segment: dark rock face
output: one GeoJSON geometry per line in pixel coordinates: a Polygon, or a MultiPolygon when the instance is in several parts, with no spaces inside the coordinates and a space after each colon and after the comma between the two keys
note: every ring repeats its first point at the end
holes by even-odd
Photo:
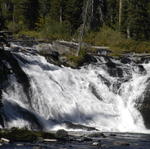
{"type": "Polygon", "coordinates": [[[129,58],[127,57],[123,57],[120,59],[121,63],[125,64],[129,64],[133,61],[129,58]]]}
{"type": "MultiPolygon", "coordinates": [[[[22,84],[24,92],[25,92],[28,99],[29,99],[29,103],[31,103],[30,100],[31,100],[29,94],[30,83],[28,82],[30,82],[29,79],[25,73],[21,68],[19,64],[18,63],[18,62],[15,57],[11,52],[7,51],[2,51],[0,54],[0,58],[6,61],[10,66],[12,67],[8,69],[12,71],[11,72],[15,74],[16,77],[18,82],[21,84],[22,84]]],[[[32,107],[31,104],[30,106],[32,107]]]]}
{"type": "Polygon", "coordinates": [[[93,85],[95,84],[89,84],[89,87],[92,93],[97,99],[102,101],[103,100],[101,96],[99,94],[95,86],[93,85]]]}
{"type": "Polygon", "coordinates": [[[140,101],[139,102],[137,105],[137,106],[143,117],[146,128],[150,129],[150,80],[147,82],[149,82],[147,87],[146,88],[145,93],[144,91],[143,97],[140,98],[144,100],[140,101]]]}
{"type": "Polygon", "coordinates": [[[64,121],[64,123],[67,127],[67,128],[71,129],[69,128],[74,129],[80,129],[90,131],[97,130],[97,129],[93,127],[89,127],[84,125],[79,124],[75,124],[69,121],[64,121]]]}
{"type": "MultiPolygon", "coordinates": [[[[8,78],[8,76],[10,72],[9,68],[7,68],[7,67],[4,63],[2,57],[0,57],[0,124],[3,128],[4,126],[4,122],[2,109],[3,109],[2,93],[3,88],[7,85],[5,84],[9,84],[10,83],[6,83],[8,78]]],[[[3,52],[3,50],[0,51],[0,52],[3,52]]],[[[1,53],[0,54],[1,56],[1,53]]]]}
{"type": "MultiPolygon", "coordinates": [[[[32,109],[30,94],[30,83],[29,79],[25,73],[21,68],[17,60],[13,54],[9,51],[7,51],[1,50],[0,53],[0,123],[4,128],[4,118],[7,122],[7,119],[4,111],[3,110],[2,92],[2,90],[6,88],[6,87],[10,85],[11,84],[7,81],[9,76],[9,75],[13,74],[16,78],[19,84],[20,83],[22,85],[24,92],[26,95],[30,105],[31,109],[32,109]]],[[[24,112],[24,115],[27,115],[26,112],[24,112]]]]}
{"type": "Polygon", "coordinates": [[[106,65],[108,69],[107,69],[110,75],[114,77],[123,77],[123,70],[119,67],[120,66],[116,64],[111,61],[110,61],[106,63],[106,65]]]}
{"type": "Polygon", "coordinates": [[[96,58],[88,54],[86,55],[85,55],[84,59],[84,63],[89,63],[87,64],[92,63],[96,63],[97,62],[96,58]]]}
{"type": "Polygon", "coordinates": [[[25,120],[29,122],[31,129],[36,130],[43,130],[44,128],[44,127],[37,116],[36,115],[35,113],[28,110],[20,106],[19,104],[10,102],[9,101],[5,101],[3,102],[4,106],[3,115],[5,122],[10,122],[14,120],[15,119],[23,118],[25,120]],[[8,116],[4,114],[8,111],[5,110],[9,109],[7,108],[14,109],[16,110],[12,111],[15,116],[16,114],[16,117],[11,117],[13,118],[6,117],[8,116]]]}

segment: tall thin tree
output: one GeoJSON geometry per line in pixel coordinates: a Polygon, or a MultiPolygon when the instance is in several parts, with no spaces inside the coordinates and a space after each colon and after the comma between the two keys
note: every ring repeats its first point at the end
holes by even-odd
{"type": "Polygon", "coordinates": [[[123,0],[119,0],[119,31],[121,31],[122,18],[122,12],[123,4],[123,0]]]}

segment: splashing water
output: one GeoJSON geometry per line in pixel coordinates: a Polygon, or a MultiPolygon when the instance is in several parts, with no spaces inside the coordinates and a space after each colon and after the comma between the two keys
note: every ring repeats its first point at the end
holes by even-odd
{"type": "MultiPolygon", "coordinates": [[[[3,91],[3,100],[13,103],[35,114],[42,123],[46,129],[53,129],[58,128],[59,125],[51,125],[51,120],[56,120],[57,122],[70,121],[74,123],[82,124],[88,126],[94,127],[101,131],[134,132],[142,132],[146,131],[142,117],[140,113],[135,106],[138,99],[143,93],[145,89],[147,80],[150,73],[150,64],[144,64],[144,66],[147,71],[145,75],[137,73],[130,68],[127,63],[126,67],[129,67],[131,75],[127,81],[123,81],[118,77],[112,77],[104,67],[106,67],[99,64],[84,66],[79,69],[73,69],[66,67],[59,67],[52,64],[48,63],[44,57],[20,52],[18,54],[22,59],[17,58],[19,63],[21,67],[29,78],[30,82],[30,95],[31,99],[30,104],[24,92],[20,83],[18,83],[12,74],[10,78],[11,86],[8,87],[6,91],[3,91]],[[119,81],[120,83],[119,88],[114,88],[119,81]],[[24,59],[25,61],[21,60],[24,59]]],[[[4,108],[7,116],[12,119],[7,126],[12,127],[16,126],[21,127],[25,126],[30,127],[29,125],[18,112],[17,110],[12,107],[11,109],[9,104],[4,104],[4,108]]]]}

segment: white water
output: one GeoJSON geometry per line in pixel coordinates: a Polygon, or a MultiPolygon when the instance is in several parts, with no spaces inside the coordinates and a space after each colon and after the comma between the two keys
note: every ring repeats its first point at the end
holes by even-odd
{"type": "MultiPolygon", "coordinates": [[[[54,126],[50,125],[49,119],[54,119],[60,122],[67,120],[68,121],[94,127],[101,131],[130,132],[146,132],[146,131],[142,117],[138,110],[135,108],[136,100],[141,97],[145,89],[146,85],[146,80],[148,79],[150,72],[150,64],[143,64],[148,73],[144,76],[134,72],[131,68],[132,77],[128,82],[122,83],[120,88],[115,92],[113,92],[112,87],[120,78],[111,77],[105,69],[100,65],[90,65],[77,70],[65,67],[60,67],[50,64],[46,61],[44,57],[39,56],[35,56],[28,54],[19,53],[19,55],[28,61],[25,65],[23,62],[19,61],[22,68],[30,79],[31,89],[30,87],[32,102],[31,100],[32,109],[37,115],[41,117],[45,126],[45,129],[57,129],[65,126],[59,125],[54,126]],[[103,76],[112,84],[109,88],[99,76],[99,75],[103,76]],[[96,91],[97,96],[95,96],[92,90],[96,91]],[[101,98],[101,100],[97,98],[101,98]]],[[[14,77],[11,75],[12,86],[7,89],[3,94],[4,99],[13,102],[17,103],[23,108],[31,110],[31,108],[25,95],[20,84],[16,82],[14,77]]],[[[25,126],[29,127],[27,122],[21,120],[21,116],[20,119],[16,119],[9,123],[7,127],[12,127],[16,126],[21,127],[25,126]]],[[[8,112],[7,111],[8,115],[12,117],[18,113],[13,110],[7,108],[8,112]]]]}

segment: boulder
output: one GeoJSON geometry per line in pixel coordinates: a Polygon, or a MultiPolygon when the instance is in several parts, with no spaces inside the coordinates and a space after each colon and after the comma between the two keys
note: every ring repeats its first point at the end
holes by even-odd
{"type": "Polygon", "coordinates": [[[75,54],[77,51],[77,44],[72,42],[62,41],[54,41],[52,44],[52,46],[53,50],[58,52],[60,55],[69,54],[75,54]]]}
{"type": "Polygon", "coordinates": [[[147,73],[144,67],[142,66],[144,65],[136,65],[133,67],[133,71],[139,74],[145,75],[147,73]]]}
{"type": "Polygon", "coordinates": [[[69,140],[69,137],[68,132],[63,129],[61,129],[57,131],[55,135],[56,138],[61,141],[65,141],[69,140]]]}
{"type": "Polygon", "coordinates": [[[5,138],[1,138],[0,141],[0,143],[9,143],[11,141],[5,138]]]}
{"type": "Polygon", "coordinates": [[[84,56],[84,63],[89,63],[87,64],[92,63],[96,63],[97,61],[97,60],[94,56],[87,54],[84,56]]]}
{"type": "Polygon", "coordinates": [[[127,57],[123,57],[120,59],[121,63],[125,64],[129,64],[133,61],[129,58],[127,57]]]}
{"type": "Polygon", "coordinates": [[[51,54],[52,50],[53,51],[55,50],[53,49],[52,44],[42,43],[43,44],[39,44],[35,46],[35,48],[40,54],[45,55],[51,54]]]}

